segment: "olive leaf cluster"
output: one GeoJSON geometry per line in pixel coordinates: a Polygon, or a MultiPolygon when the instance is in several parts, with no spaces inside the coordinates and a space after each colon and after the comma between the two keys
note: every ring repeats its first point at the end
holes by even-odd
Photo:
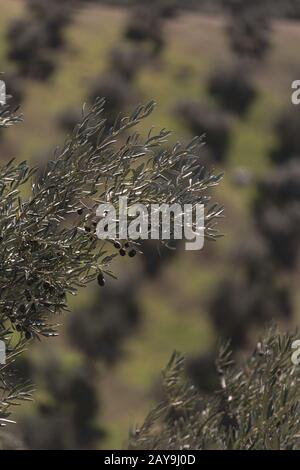
{"type": "MultiPolygon", "coordinates": [[[[47,337],[57,335],[55,315],[67,310],[66,296],[77,294],[77,289],[86,285],[100,275],[111,275],[110,266],[115,255],[114,240],[100,241],[95,234],[95,224],[96,210],[99,204],[109,202],[117,207],[120,195],[128,197],[128,207],[136,203],[144,203],[148,209],[151,203],[179,202],[193,204],[202,203],[206,208],[206,236],[214,239],[217,235],[213,222],[220,216],[222,211],[219,206],[210,204],[209,189],[218,183],[221,177],[206,172],[199,164],[199,140],[195,139],[185,147],[177,143],[171,150],[166,149],[170,133],[164,130],[155,135],[150,132],[144,139],[134,130],[129,137],[127,132],[142,122],[153,111],[154,103],[139,107],[128,117],[118,119],[114,126],[108,128],[104,113],[104,100],[99,98],[90,109],[83,112],[81,121],[47,165],[42,175],[37,176],[26,162],[16,163],[12,161],[0,167],[0,264],[0,338],[4,337],[7,344],[18,345],[11,348],[10,354],[12,358],[20,343],[22,347],[33,338],[47,337]]],[[[7,378],[12,368],[0,367],[0,384],[2,396],[0,410],[1,417],[7,407],[7,378]]],[[[1,125],[6,127],[21,119],[9,114],[9,109],[1,108],[1,125]]]]}
{"type": "Polygon", "coordinates": [[[297,338],[297,333],[280,335],[272,326],[251,355],[243,364],[234,363],[229,345],[221,347],[215,361],[215,371],[219,384],[214,393],[208,394],[199,391],[186,373],[186,361],[182,355],[175,352],[162,376],[162,396],[160,402],[148,415],[143,425],[130,432],[129,449],[192,449],[251,450],[300,449],[300,368],[292,363],[291,357],[293,352],[292,345],[297,338]]]}

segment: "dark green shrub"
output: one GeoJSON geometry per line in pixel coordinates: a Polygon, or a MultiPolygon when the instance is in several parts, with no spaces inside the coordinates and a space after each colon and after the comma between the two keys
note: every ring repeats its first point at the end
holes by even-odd
{"type": "Polygon", "coordinates": [[[233,68],[216,70],[209,80],[208,87],[209,92],[225,110],[235,113],[240,116],[244,116],[255,99],[256,97],[256,93],[255,88],[249,77],[249,70],[248,72],[242,64],[233,68]]]}
{"type": "Polygon", "coordinates": [[[199,103],[191,101],[178,103],[176,110],[178,117],[184,121],[192,134],[196,134],[200,136],[204,136],[206,144],[211,153],[214,160],[219,163],[224,163],[226,157],[230,142],[231,122],[229,116],[221,111],[199,103]]]}

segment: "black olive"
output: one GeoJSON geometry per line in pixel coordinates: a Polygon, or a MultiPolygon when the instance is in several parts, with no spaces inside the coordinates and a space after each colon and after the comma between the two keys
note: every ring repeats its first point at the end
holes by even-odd
{"type": "Polygon", "coordinates": [[[114,247],[117,249],[120,249],[121,247],[121,243],[119,241],[115,241],[114,243],[114,247]]]}
{"type": "Polygon", "coordinates": [[[25,333],[25,337],[27,340],[31,339],[32,335],[31,332],[27,331],[25,333]]]}
{"type": "Polygon", "coordinates": [[[130,245],[129,244],[128,242],[125,242],[124,245],[125,248],[128,249],[130,245]]]}
{"type": "Polygon", "coordinates": [[[120,256],[125,256],[126,254],[126,252],[122,247],[119,251],[120,256]]]}
{"type": "Polygon", "coordinates": [[[130,250],[128,254],[130,256],[128,257],[132,257],[136,256],[136,251],[137,250],[133,249],[131,250],[130,250]]]}
{"type": "Polygon", "coordinates": [[[100,287],[101,285],[101,287],[105,286],[105,280],[102,273],[100,273],[97,277],[97,281],[100,287]]]}

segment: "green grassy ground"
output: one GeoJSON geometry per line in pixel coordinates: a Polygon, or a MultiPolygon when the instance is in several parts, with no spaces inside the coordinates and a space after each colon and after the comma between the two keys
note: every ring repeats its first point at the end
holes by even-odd
{"type": "MultiPolygon", "coordinates": [[[[299,28],[283,22],[274,25],[274,48],[267,61],[255,74],[259,95],[245,121],[235,121],[225,180],[215,194],[226,207],[227,217],[223,227],[226,237],[212,247],[208,246],[198,256],[182,253],[165,268],[158,282],[147,282],[139,294],[143,312],[143,323],[139,331],[127,344],[125,359],[112,371],[104,372],[99,388],[103,397],[103,418],[110,431],[104,446],[119,448],[126,438],[128,428],[143,416],[151,401],[151,390],[158,377],[158,372],[165,364],[174,349],[186,352],[194,352],[206,349],[214,339],[206,310],[206,302],[217,281],[225,272],[228,252],[239,236],[244,236],[250,225],[247,209],[253,195],[252,189],[237,190],[230,182],[231,173],[236,166],[246,166],[258,176],[269,166],[266,155],[275,138],[271,131],[274,118],[280,109],[289,104],[290,86],[298,58],[299,28]]],[[[67,32],[68,48],[56,58],[59,64],[57,72],[48,84],[26,83],[26,99],[22,107],[25,118],[24,125],[8,131],[5,146],[0,149],[1,156],[6,158],[16,155],[21,159],[33,160],[35,155],[61,141],[63,137],[55,122],[57,115],[67,107],[80,104],[84,101],[91,78],[105,69],[107,56],[112,46],[118,42],[126,16],[122,10],[91,6],[81,12],[67,32]]],[[[227,48],[222,18],[186,14],[167,24],[167,49],[156,66],[148,67],[139,75],[137,84],[141,101],[155,99],[159,105],[153,116],[148,119],[147,126],[174,128],[174,140],[188,137],[186,131],[172,113],[175,103],[181,98],[194,97],[206,99],[205,80],[216,65],[230,62],[231,58],[227,48]],[[186,77],[184,81],[178,78],[184,70],[186,77]]],[[[5,59],[6,44],[5,29],[10,20],[21,13],[23,2],[19,0],[2,0],[0,22],[0,61],[2,70],[14,68],[5,59]]],[[[83,309],[93,287],[78,297],[83,309]]],[[[123,270],[118,267],[120,276],[124,275],[123,270]]]]}

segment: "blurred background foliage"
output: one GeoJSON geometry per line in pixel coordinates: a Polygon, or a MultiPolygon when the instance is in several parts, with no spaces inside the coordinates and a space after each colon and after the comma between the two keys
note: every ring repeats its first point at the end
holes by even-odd
{"type": "Polygon", "coordinates": [[[144,255],[125,260],[118,258],[114,266],[118,281],[109,281],[103,289],[94,285],[82,291],[78,297],[69,299],[70,313],[62,319],[61,335],[47,343],[37,344],[18,365],[21,372],[35,381],[37,390],[33,404],[20,408],[13,433],[18,435],[18,446],[38,448],[120,448],[126,444],[128,429],[144,417],[156,394],[159,373],[175,349],[193,356],[189,367],[192,375],[204,390],[209,389],[211,352],[220,336],[231,340],[237,355],[250,349],[261,326],[275,317],[283,327],[297,322],[300,300],[297,287],[299,272],[300,169],[299,110],[291,105],[291,82],[299,78],[300,2],[275,0],[184,1],[158,0],[151,2],[117,1],[2,0],[0,20],[0,68],[14,106],[19,104],[26,120],[23,125],[0,134],[0,157],[3,162],[15,156],[42,168],[80,116],[82,102],[90,103],[99,95],[107,98],[106,111],[109,123],[138,103],[154,99],[159,105],[142,131],[151,127],[172,129],[174,143],[178,140],[188,141],[193,134],[206,135],[201,164],[224,171],[225,178],[213,196],[226,207],[226,217],[222,223],[223,238],[216,243],[208,243],[200,253],[186,252],[181,244],[176,251],[159,250],[154,243],[144,243],[144,255]]]}

